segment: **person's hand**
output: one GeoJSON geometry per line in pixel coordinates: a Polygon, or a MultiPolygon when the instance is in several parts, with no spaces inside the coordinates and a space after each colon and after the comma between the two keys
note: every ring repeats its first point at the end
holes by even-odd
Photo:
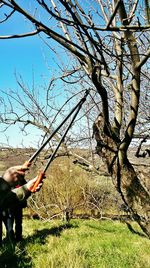
{"type": "Polygon", "coordinates": [[[39,191],[42,186],[43,182],[43,179],[47,177],[45,175],[44,173],[40,173],[38,176],[33,179],[32,179],[29,181],[28,181],[26,185],[27,185],[27,189],[32,192],[34,193],[35,192],[39,191]]]}
{"type": "Polygon", "coordinates": [[[29,168],[23,165],[17,165],[19,166],[14,166],[9,168],[7,171],[10,175],[16,175],[14,174],[18,175],[16,174],[20,175],[25,176],[25,173],[28,169],[29,168]]]}
{"type": "Polygon", "coordinates": [[[23,165],[24,168],[29,168],[30,167],[32,163],[28,161],[25,161],[23,165]]]}

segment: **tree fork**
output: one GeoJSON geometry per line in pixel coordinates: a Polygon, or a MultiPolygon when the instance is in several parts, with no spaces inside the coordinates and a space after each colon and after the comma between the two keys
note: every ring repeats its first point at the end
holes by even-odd
{"type": "Polygon", "coordinates": [[[132,165],[128,160],[127,155],[123,156],[124,152],[121,152],[117,143],[113,139],[113,138],[106,135],[106,132],[104,135],[104,117],[100,114],[95,122],[93,126],[93,130],[95,138],[97,142],[97,153],[103,160],[107,166],[108,171],[112,177],[113,183],[115,187],[120,194],[124,203],[127,205],[135,221],[139,224],[141,228],[150,239],[150,197],[147,189],[145,189],[140,180],[137,176],[135,171],[132,165]]]}

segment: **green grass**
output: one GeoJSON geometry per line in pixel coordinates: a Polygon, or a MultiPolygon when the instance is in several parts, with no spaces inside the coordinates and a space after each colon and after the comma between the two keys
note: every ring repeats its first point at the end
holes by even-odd
{"type": "Polygon", "coordinates": [[[82,220],[72,220],[70,224],[66,225],[59,221],[43,222],[36,220],[24,220],[24,240],[14,248],[10,245],[3,246],[1,250],[0,261],[0,268],[18,268],[16,267],[27,268],[31,267],[40,268],[132,268],[140,268],[150,268],[150,241],[141,233],[136,224],[132,224],[136,229],[135,233],[130,232],[125,223],[106,221],[82,220]]]}

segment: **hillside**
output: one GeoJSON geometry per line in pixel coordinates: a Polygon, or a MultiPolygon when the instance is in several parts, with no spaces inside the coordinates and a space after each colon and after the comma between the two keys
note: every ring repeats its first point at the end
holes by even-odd
{"type": "MultiPolygon", "coordinates": [[[[23,148],[15,148],[17,149],[11,148],[2,148],[1,146],[0,151],[0,175],[8,168],[11,166],[21,164],[28,160],[35,150],[33,149],[23,148]]],[[[135,169],[137,170],[141,178],[146,185],[148,189],[149,191],[150,189],[150,157],[146,156],[145,158],[141,157],[136,157],[135,155],[137,148],[132,147],[129,151],[128,156],[135,169]]],[[[95,159],[96,167],[99,167],[100,173],[103,174],[107,173],[104,165],[101,159],[96,155],[95,154],[95,159]]],[[[91,161],[90,157],[87,150],[79,149],[74,149],[74,152],[85,159],[89,161],[91,161]]],[[[40,168],[46,161],[45,159],[44,161],[45,156],[50,152],[45,151],[37,160],[37,164],[40,168]]],[[[148,146],[144,146],[142,152],[146,149],[150,147],[148,146]]],[[[82,168],[81,171],[82,173],[82,168]]]]}
{"type": "MultiPolygon", "coordinates": [[[[82,160],[91,161],[87,150],[74,149],[74,154],[82,158],[75,162],[73,157],[58,157],[52,164],[47,173],[47,178],[41,191],[32,198],[29,199],[28,205],[31,209],[26,212],[27,215],[35,215],[42,219],[63,218],[66,209],[70,209],[71,217],[77,217],[87,218],[91,217],[98,218],[107,217],[112,219],[117,218],[128,217],[128,212],[125,207],[121,198],[114,186],[111,179],[107,173],[104,165],[97,155],[95,155],[96,170],[89,169],[87,170],[86,161],[83,166],[82,160]],[[78,166],[78,162],[82,163],[78,166]]],[[[0,175],[4,172],[6,168],[23,163],[30,158],[34,151],[33,149],[0,149],[0,175]]],[[[137,170],[143,184],[150,191],[150,164],[149,162],[150,158],[147,157],[143,159],[135,157],[135,152],[133,147],[129,155],[130,161],[134,164],[134,168],[137,170]]],[[[41,155],[32,166],[26,177],[27,180],[37,175],[40,169],[46,162],[45,156],[49,153],[45,151],[41,155]]]]}

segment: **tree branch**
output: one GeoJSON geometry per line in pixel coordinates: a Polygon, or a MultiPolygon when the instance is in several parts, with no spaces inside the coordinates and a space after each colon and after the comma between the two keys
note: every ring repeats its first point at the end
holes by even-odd
{"type": "Polygon", "coordinates": [[[36,30],[32,32],[21,34],[10,35],[4,36],[0,36],[0,39],[9,39],[20,38],[27,37],[31,36],[36,35],[42,30],[39,29],[37,30],[36,30]]]}
{"type": "MultiPolygon", "coordinates": [[[[42,31],[59,43],[69,50],[71,52],[76,56],[82,61],[85,63],[86,61],[86,59],[84,55],[79,52],[79,51],[75,49],[75,47],[86,54],[88,54],[88,52],[86,51],[78,45],[70,41],[66,38],[57,33],[45,25],[27,12],[22,8],[13,0],[11,0],[11,4],[13,5],[14,9],[23,15],[31,21],[36,27],[39,31],[42,31]]],[[[95,56],[89,55],[93,58],[95,56]]]]}
{"type": "Polygon", "coordinates": [[[135,66],[137,68],[135,69],[140,69],[146,62],[149,58],[150,56],[150,49],[149,49],[146,54],[144,58],[135,66]]]}
{"type": "MultiPolygon", "coordinates": [[[[132,66],[132,73],[133,75],[131,87],[131,101],[130,108],[129,121],[125,132],[125,136],[120,146],[120,152],[121,158],[120,156],[121,161],[124,161],[126,157],[126,152],[129,146],[132,139],[136,123],[138,111],[139,104],[140,90],[140,71],[136,69],[137,64],[140,62],[139,50],[138,49],[137,42],[135,37],[131,31],[126,31],[124,35],[128,45],[130,51],[132,66]]],[[[119,11],[120,19],[123,24],[125,27],[130,23],[127,18],[127,14],[124,3],[122,0],[121,3],[119,7],[119,11]]]]}
{"type": "Polygon", "coordinates": [[[14,12],[15,14],[15,10],[11,10],[13,11],[9,13],[11,14],[7,15],[5,13],[5,19],[1,20],[0,23],[2,23],[8,20],[13,14],[14,12]]]}
{"type": "Polygon", "coordinates": [[[107,21],[106,29],[109,28],[109,27],[113,20],[116,14],[121,1],[122,0],[118,0],[118,1],[111,16],[108,22],[107,21]]]}

